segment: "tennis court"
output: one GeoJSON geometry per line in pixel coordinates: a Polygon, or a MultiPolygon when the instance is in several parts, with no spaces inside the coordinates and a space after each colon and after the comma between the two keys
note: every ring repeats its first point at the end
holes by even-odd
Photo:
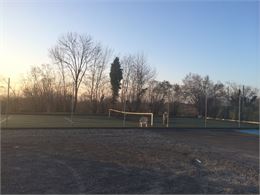
{"type": "MultiPolygon", "coordinates": [[[[108,118],[107,116],[75,116],[71,117],[70,115],[9,115],[7,120],[5,120],[1,123],[3,128],[7,127],[12,128],[50,128],[61,127],[59,128],[65,127],[63,128],[70,127],[122,127],[123,124],[121,120],[116,119],[112,118],[108,118]]],[[[128,122],[127,120],[126,124],[127,126],[132,127],[136,126],[137,121],[135,125],[134,122],[128,122]]],[[[5,116],[1,117],[5,119],[5,116]]]]}
{"type": "MultiPolygon", "coordinates": [[[[130,128],[139,126],[139,116],[127,116],[125,122],[123,117],[113,116],[109,117],[106,115],[73,115],[75,116],[60,114],[54,114],[50,115],[46,114],[42,115],[37,114],[31,115],[27,114],[25,115],[19,114],[21,115],[8,115],[8,117],[2,115],[1,120],[1,124],[2,128],[75,128],[77,127],[82,128],[111,127],[126,127],[130,128]]],[[[169,128],[205,128],[205,120],[196,118],[169,118],[169,128]]],[[[238,128],[239,125],[238,122],[232,121],[209,119],[207,119],[207,128],[238,128]]],[[[162,117],[156,115],[154,118],[153,128],[159,128],[164,127],[162,121],[162,117]]],[[[258,129],[260,125],[241,122],[240,125],[241,128],[251,129],[258,129]]]]}

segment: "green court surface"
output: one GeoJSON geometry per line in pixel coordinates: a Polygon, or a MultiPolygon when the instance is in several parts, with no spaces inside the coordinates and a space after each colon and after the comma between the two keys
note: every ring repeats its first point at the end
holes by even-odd
{"type": "MultiPolygon", "coordinates": [[[[86,115],[76,115],[72,117],[69,115],[9,115],[7,118],[5,115],[1,115],[0,124],[2,128],[63,128],[78,127],[82,128],[103,127],[138,127],[138,117],[126,117],[125,125],[122,117],[119,118],[115,117],[102,116],[86,115]]],[[[190,118],[170,118],[169,123],[169,127],[174,128],[205,128],[205,123],[204,119],[190,118]]],[[[207,119],[207,128],[238,128],[238,122],[230,121],[219,120],[207,119]]],[[[162,117],[154,117],[154,122],[153,127],[164,127],[162,124],[162,117]]],[[[255,124],[243,123],[241,121],[240,126],[242,128],[251,128],[258,129],[259,125],[255,124]]],[[[150,127],[150,120],[149,125],[150,127]]]]}
{"type": "MultiPolygon", "coordinates": [[[[8,120],[5,120],[6,117],[1,116],[3,117],[1,124],[2,128],[8,127],[9,128],[43,128],[72,127],[122,127],[123,125],[123,121],[105,116],[73,116],[71,119],[71,116],[67,115],[9,115],[8,120]]],[[[133,127],[137,126],[135,122],[131,121],[126,121],[126,126],[129,127],[133,127]]]]}

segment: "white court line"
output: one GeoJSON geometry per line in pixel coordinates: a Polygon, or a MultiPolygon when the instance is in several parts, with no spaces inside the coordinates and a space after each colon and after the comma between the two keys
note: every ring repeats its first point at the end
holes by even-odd
{"type": "Polygon", "coordinates": [[[2,120],[1,119],[0,124],[6,120],[6,118],[2,120]]]}
{"type": "Polygon", "coordinates": [[[3,119],[3,120],[0,121],[0,124],[8,119],[12,118],[9,116],[8,117],[3,119]]]}
{"type": "Polygon", "coordinates": [[[44,160],[45,162],[53,164],[60,165],[60,167],[66,168],[71,174],[73,178],[73,181],[77,184],[80,194],[83,194],[86,190],[86,188],[84,184],[84,181],[79,172],[74,168],[67,163],[65,161],[61,160],[45,155],[41,155],[39,156],[42,163],[44,160]]]}
{"type": "Polygon", "coordinates": [[[66,117],[64,117],[65,120],[71,123],[73,123],[73,122],[70,118],[66,117]]]}
{"type": "MultiPolygon", "coordinates": [[[[240,121],[237,120],[229,119],[225,119],[217,118],[207,117],[207,119],[220,120],[225,121],[238,122],[240,121]]],[[[255,124],[260,124],[260,122],[252,121],[247,121],[241,120],[240,122],[242,123],[255,124]]]]}

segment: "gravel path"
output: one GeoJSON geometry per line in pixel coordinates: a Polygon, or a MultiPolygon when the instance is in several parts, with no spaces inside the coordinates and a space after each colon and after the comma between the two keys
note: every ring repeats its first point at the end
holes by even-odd
{"type": "Polygon", "coordinates": [[[58,194],[69,193],[73,194],[84,193],[191,193],[259,193],[259,136],[242,134],[234,131],[212,130],[161,130],[141,129],[125,130],[99,129],[77,130],[56,130],[1,130],[1,187],[2,193],[19,193],[34,194],[53,193],[58,194]]]}

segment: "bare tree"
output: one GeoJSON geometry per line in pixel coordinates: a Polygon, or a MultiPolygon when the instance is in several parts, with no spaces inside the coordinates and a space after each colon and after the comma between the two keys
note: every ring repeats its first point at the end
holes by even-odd
{"type": "Polygon", "coordinates": [[[105,89],[104,89],[109,82],[109,79],[106,74],[105,76],[105,71],[108,63],[109,63],[111,55],[112,55],[112,50],[111,50],[107,48],[106,49],[102,49],[102,53],[100,59],[99,65],[97,66],[96,77],[94,87],[94,95],[95,99],[101,98],[104,94],[105,89]]]}
{"type": "Polygon", "coordinates": [[[139,54],[135,56],[135,58],[133,66],[132,75],[130,75],[130,77],[132,81],[131,85],[132,89],[132,99],[135,103],[135,110],[138,110],[140,106],[142,99],[145,93],[148,88],[149,81],[153,80],[155,78],[156,72],[156,71],[149,66],[145,57],[143,54],[139,54]]]}
{"type": "Polygon", "coordinates": [[[111,55],[111,50],[107,49],[103,49],[100,45],[95,48],[93,57],[94,56],[92,64],[89,67],[88,71],[84,80],[84,84],[88,87],[88,94],[89,98],[91,101],[98,98],[100,92],[102,87],[101,85],[104,81],[106,78],[105,71],[111,55]]]}
{"type": "Polygon", "coordinates": [[[134,58],[134,56],[130,55],[127,56],[124,56],[121,62],[121,64],[123,71],[122,87],[121,92],[121,102],[125,101],[130,98],[126,96],[128,95],[126,94],[130,94],[130,87],[131,81],[130,77],[132,73],[133,75],[134,58]]]}
{"type": "Polygon", "coordinates": [[[240,103],[241,111],[241,119],[244,120],[256,120],[256,122],[259,118],[259,102],[257,99],[258,94],[259,90],[255,88],[253,88],[249,86],[242,86],[235,83],[230,83],[230,81],[227,85],[229,106],[229,117],[233,119],[238,119],[239,105],[240,103]],[[241,100],[239,103],[239,95],[241,100]]]}
{"type": "Polygon", "coordinates": [[[173,86],[171,85],[169,81],[165,81],[161,82],[153,80],[154,81],[149,82],[149,86],[148,91],[147,98],[150,103],[150,107],[153,113],[158,113],[161,111],[165,110],[164,105],[167,101],[168,102],[170,103],[171,99],[173,86]]]}
{"type": "MultiPolygon", "coordinates": [[[[54,61],[58,68],[58,72],[60,77],[60,80],[59,81],[61,85],[61,88],[58,90],[61,91],[62,97],[61,101],[62,101],[63,108],[63,112],[65,112],[67,110],[66,107],[67,103],[68,93],[69,88],[71,88],[70,83],[69,84],[67,77],[68,79],[68,74],[65,67],[63,63],[59,62],[57,62],[54,58],[53,62],[54,61]]],[[[53,57],[51,56],[50,56],[51,58],[53,57]]]]}
{"type": "Polygon", "coordinates": [[[35,111],[45,111],[49,112],[54,110],[55,108],[52,106],[56,103],[54,103],[54,98],[56,91],[57,87],[56,86],[56,80],[55,73],[51,66],[47,64],[43,64],[40,66],[33,66],[30,71],[24,79],[23,92],[24,97],[26,97],[29,103],[27,107],[28,107],[28,110],[35,111]]]}
{"type": "Polygon", "coordinates": [[[149,86],[149,82],[155,78],[156,72],[155,70],[150,67],[144,55],[142,54],[138,54],[136,55],[130,55],[123,57],[122,64],[123,73],[123,77],[121,95],[121,101],[127,100],[128,104],[128,109],[131,110],[139,110],[140,105],[143,98],[149,86]],[[129,104],[131,103],[132,105],[129,104]]]}
{"type": "Polygon", "coordinates": [[[93,55],[93,60],[91,64],[90,65],[83,82],[86,87],[87,87],[87,92],[83,95],[85,95],[89,98],[90,102],[93,107],[93,111],[96,112],[97,110],[97,103],[101,98],[104,94],[105,89],[106,85],[109,81],[105,72],[111,56],[112,52],[109,48],[103,48],[100,44],[95,47],[95,49],[93,55]]]}
{"type": "Polygon", "coordinates": [[[58,40],[57,45],[50,49],[50,54],[53,60],[58,64],[64,68],[64,70],[69,70],[70,76],[73,82],[74,95],[73,112],[77,111],[76,110],[78,96],[78,92],[82,81],[85,75],[87,70],[93,59],[93,54],[95,50],[95,45],[94,47],[93,41],[91,37],[87,35],[80,35],[76,33],[68,33],[63,36],[58,40]]]}
{"type": "Polygon", "coordinates": [[[204,78],[197,74],[193,74],[189,73],[183,80],[183,84],[182,88],[183,96],[185,99],[186,103],[190,103],[195,105],[200,115],[204,115],[205,109],[205,100],[206,96],[210,96],[213,84],[212,81],[210,81],[208,76],[205,76],[204,78]]]}

